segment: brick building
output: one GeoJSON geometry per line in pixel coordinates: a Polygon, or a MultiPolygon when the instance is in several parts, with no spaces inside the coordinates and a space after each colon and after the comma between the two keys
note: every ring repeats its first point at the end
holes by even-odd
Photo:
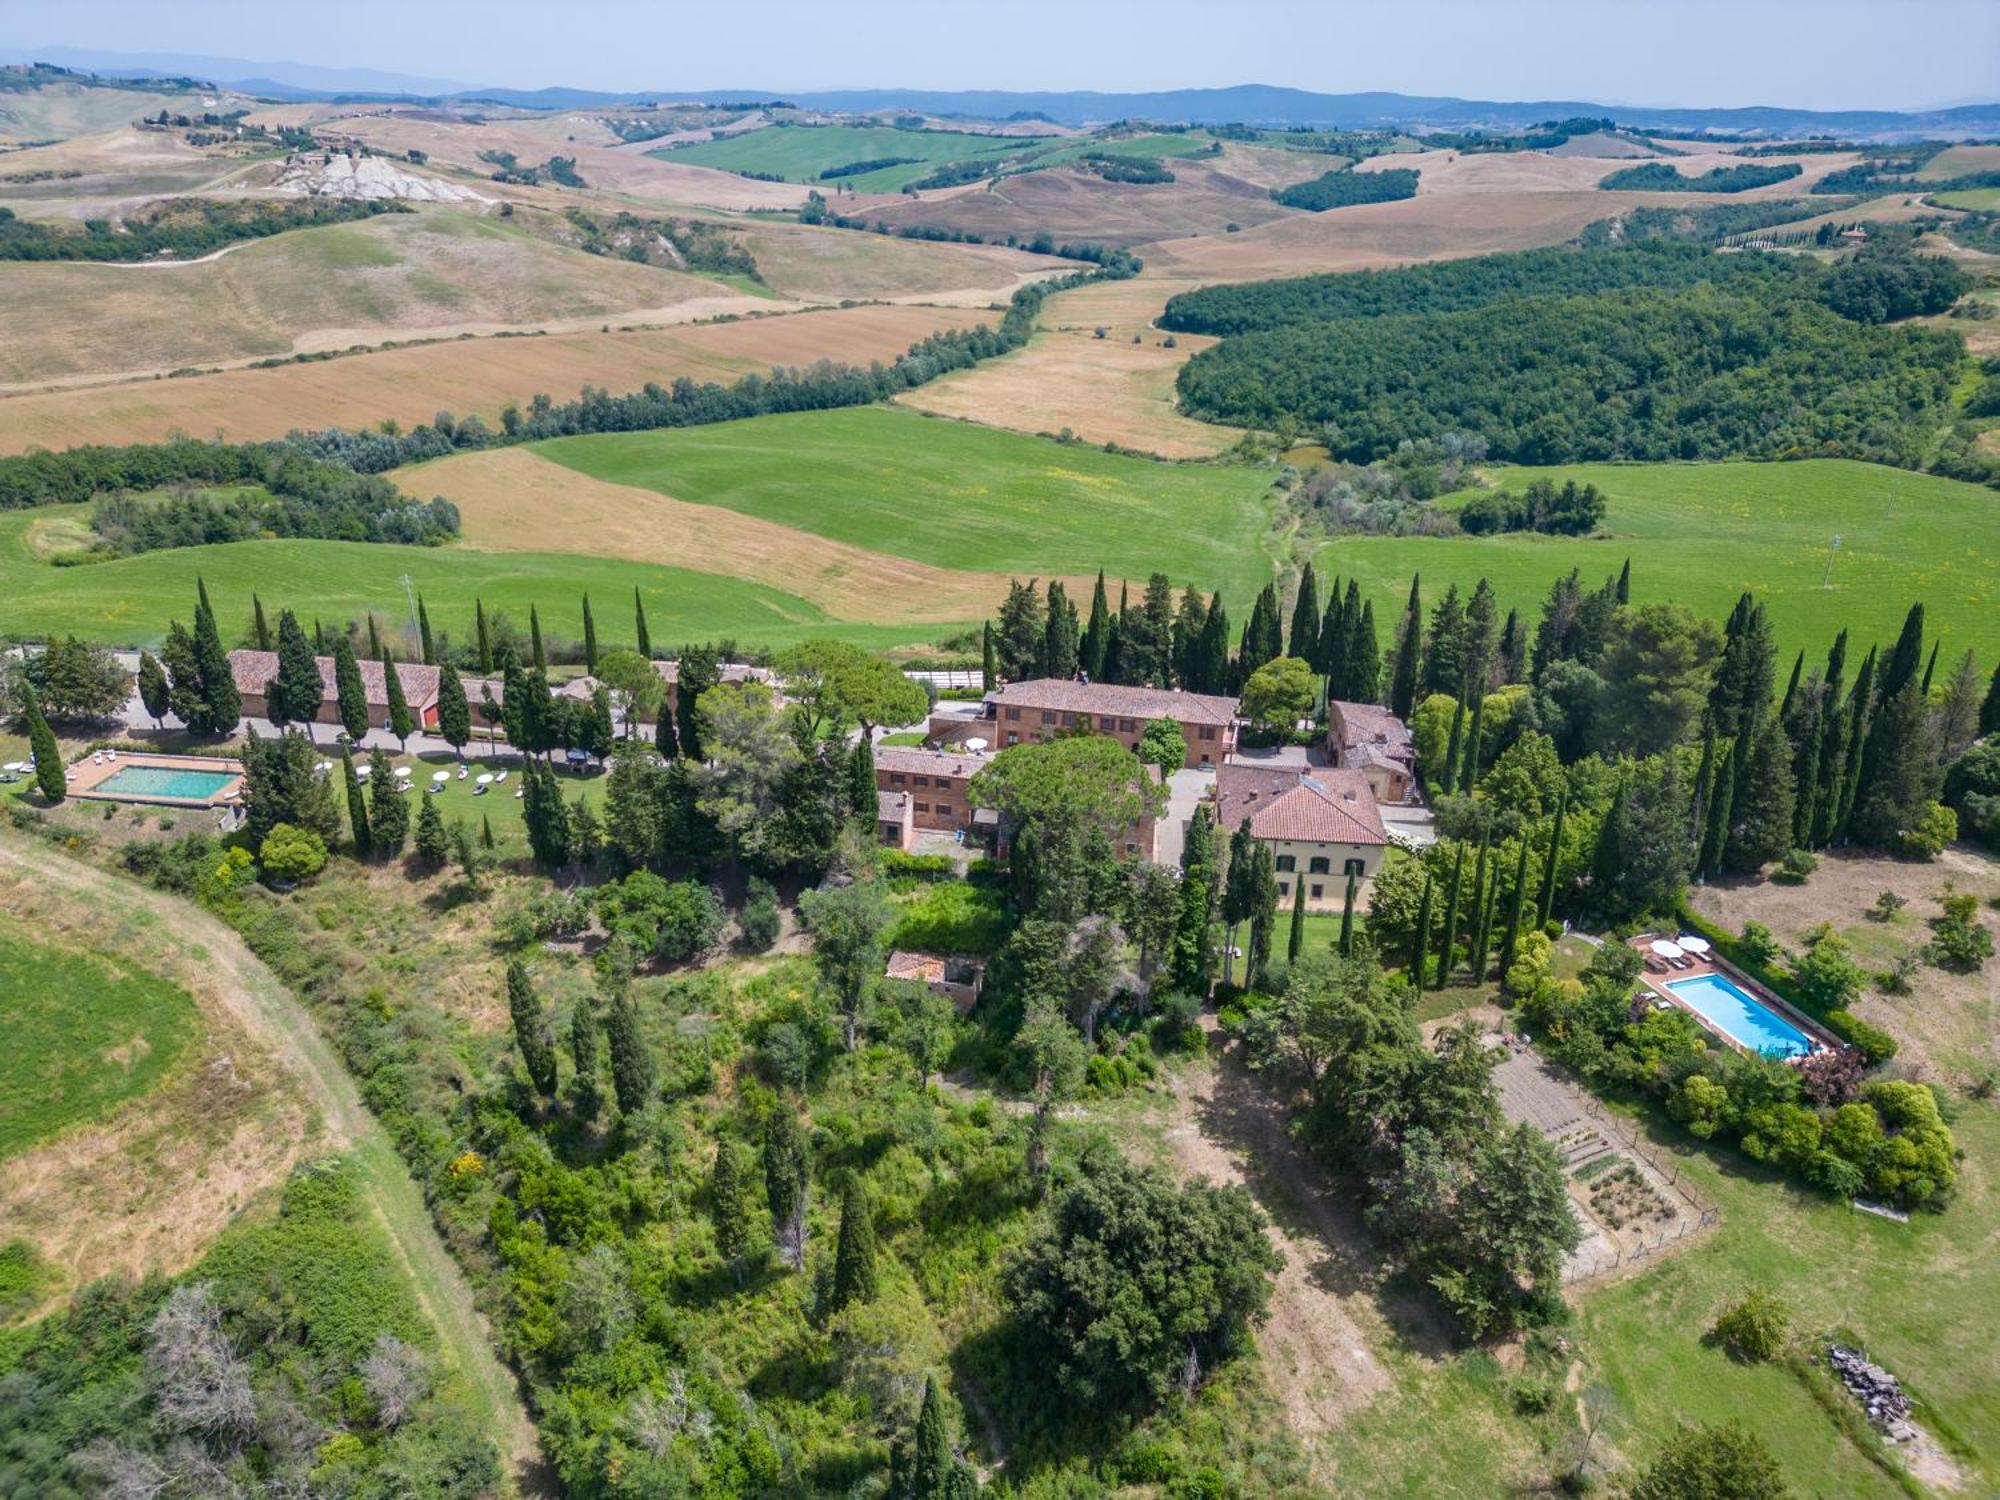
{"type": "Polygon", "coordinates": [[[1186,745],[1185,767],[1220,766],[1236,747],[1236,699],[1155,688],[1090,683],[1053,678],[1010,683],[986,695],[980,718],[939,714],[930,719],[931,736],[963,743],[967,738],[985,738],[992,750],[1054,738],[1058,733],[1085,730],[1113,737],[1135,749],[1150,722],[1169,719],[1178,725],[1186,745]]]}

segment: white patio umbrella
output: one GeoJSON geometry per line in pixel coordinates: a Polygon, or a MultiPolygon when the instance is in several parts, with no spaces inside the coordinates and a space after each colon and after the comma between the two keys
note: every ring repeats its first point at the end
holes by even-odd
{"type": "Polygon", "coordinates": [[[1651,951],[1660,957],[1670,959],[1683,956],[1683,951],[1680,945],[1670,940],[1662,939],[1654,939],[1650,945],[1651,951]]]}
{"type": "Polygon", "coordinates": [[[1705,955],[1710,951],[1711,945],[1707,940],[1697,936],[1683,934],[1676,939],[1678,946],[1687,952],[1696,955],[1705,955]]]}
{"type": "Polygon", "coordinates": [[[355,767],[355,773],[358,780],[367,780],[372,771],[372,767],[365,763],[355,767]]]}
{"type": "Polygon", "coordinates": [[[975,737],[966,739],[964,746],[966,750],[976,752],[985,751],[990,743],[984,738],[975,737]]]}
{"type": "Polygon", "coordinates": [[[439,771],[434,773],[431,779],[435,784],[445,784],[449,779],[451,774],[447,771],[439,771]]]}
{"type": "Polygon", "coordinates": [[[476,785],[481,786],[486,786],[490,784],[494,781],[494,776],[490,773],[483,773],[476,778],[476,785]]]}
{"type": "Polygon", "coordinates": [[[413,773],[412,768],[406,765],[399,765],[393,768],[393,774],[399,778],[409,778],[413,773]]]}

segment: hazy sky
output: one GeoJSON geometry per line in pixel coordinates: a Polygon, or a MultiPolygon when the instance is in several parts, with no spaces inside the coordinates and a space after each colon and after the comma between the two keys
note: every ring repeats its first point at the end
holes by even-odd
{"type": "Polygon", "coordinates": [[[609,89],[893,87],[1134,90],[1260,82],[1335,92],[1376,89],[1503,99],[1566,98],[1635,105],[1911,108],[2000,97],[2000,0],[1360,0],[572,0],[338,0],[322,6],[276,0],[0,0],[0,43],[193,53],[400,71],[494,86],[566,85],[609,89]]]}

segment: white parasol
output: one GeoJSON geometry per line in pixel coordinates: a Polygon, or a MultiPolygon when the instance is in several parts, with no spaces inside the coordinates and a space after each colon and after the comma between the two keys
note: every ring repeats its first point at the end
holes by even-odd
{"type": "Polygon", "coordinates": [[[1654,939],[1650,945],[1651,951],[1660,957],[1670,959],[1683,956],[1683,951],[1679,945],[1671,940],[1661,939],[1654,939]]]}
{"type": "Polygon", "coordinates": [[[432,774],[431,780],[436,784],[445,784],[449,779],[451,774],[447,771],[439,771],[432,774]]]}
{"type": "Polygon", "coordinates": [[[493,782],[494,778],[492,774],[488,773],[483,773],[476,778],[476,785],[481,786],[486,786],[493,782]]]}
{"type": "Polygon", "coordinates": [[[1705,955],[1710,951],[1711,945],[1707,940],[1697,936],[1689,935],[1681,935],[1676,940],[1679,947],[1689,953],[1696,955],[1705,955]]]}
{"type": "Polygon", "coordinates": [[[983,738],[975,737],[964,740],[964,749],[973,752],[982,752],[988,748],[989,742],[983,738]]]}

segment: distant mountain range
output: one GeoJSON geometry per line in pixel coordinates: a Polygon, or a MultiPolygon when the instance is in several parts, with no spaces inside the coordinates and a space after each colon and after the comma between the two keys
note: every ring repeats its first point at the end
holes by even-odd
{"type": "Polygon", "coordinates": [[[1381,92],[1332,94],[1266,85],[1140,92],[860,89],[805,91],[758,88],[616,92],[556,87],[533,90],[480,87],[461,82],[375,70],[161,53],[124,53],[75,47],[0,48],[0,61],[44,61],[118,78],[197,77],[262,97],[292,100],[417,100],[562,110],[591,109],[658,101],[727,102],[780,99],[807,108],[844,112],[896,110],[994,120],[1027,113],[1074,126],[1134,117],[1192,124],[1241,123],[1266,126],[1487,128],[1512,129],[1555,118],[1608,116],[1630,127],[1775,135],[1916,136],[2000,135],[2000,102],[1964,104],[1921,111],[1856,110],[1822,111],[1760,106],[1727,109],[1613,106],[1582,100],[1495,101],[1381,92]]]}

